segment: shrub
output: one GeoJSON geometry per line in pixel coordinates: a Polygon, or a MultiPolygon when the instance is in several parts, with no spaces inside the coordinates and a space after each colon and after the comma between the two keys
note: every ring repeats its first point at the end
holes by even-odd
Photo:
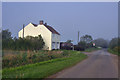
{"type": "Polygon", "coordinates": [[[74,45],[74,50],[80,51],[84,51],[85,49],[85,48],[77,45],[75,47],[74,45]]]}
{"type": "Polygon", "coordinates": [[[24,38],[19,38],[18,40],[15,36],[14,40],[11,36],[11,32],[8,31],[10,30],[3,30],[2,33],[2,50],[41,50],[45,44],[43,39],[41,35],[35,36],[37,37],[28,36],[23,39],[24,38]]]}

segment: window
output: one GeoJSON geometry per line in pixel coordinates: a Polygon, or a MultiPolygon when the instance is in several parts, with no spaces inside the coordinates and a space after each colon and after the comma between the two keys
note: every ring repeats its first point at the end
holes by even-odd
{"type": "Polygon", "coordinates": [[[52,42],[52,49],[55,49],[55,42],[52,42]]]}
{"type": "Polygon", "coordinates": [[[57,42],[57,49],[59,49],[60,45],[59,46],[59,42],[57,42]]]}

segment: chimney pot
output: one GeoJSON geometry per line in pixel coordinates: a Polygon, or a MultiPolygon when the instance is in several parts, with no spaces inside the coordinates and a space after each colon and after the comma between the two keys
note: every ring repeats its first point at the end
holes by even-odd
{"type": "Polygon", "coordinates": [[[44,21],[42,20],[40,20],[40,25],[43,25],[44,21]]]}
{"type": "Polygon", "coordinates": [[[47,25],[47,23],[44,24],[47,25]]]}

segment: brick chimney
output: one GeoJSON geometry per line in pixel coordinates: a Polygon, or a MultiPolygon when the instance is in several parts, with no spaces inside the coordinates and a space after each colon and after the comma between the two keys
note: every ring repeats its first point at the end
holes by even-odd
{"type": "Polygon", "coordinates": [[[42,20],[40,20],[39,24],[42,25],[44,24],[44,21],[42,20]]]}

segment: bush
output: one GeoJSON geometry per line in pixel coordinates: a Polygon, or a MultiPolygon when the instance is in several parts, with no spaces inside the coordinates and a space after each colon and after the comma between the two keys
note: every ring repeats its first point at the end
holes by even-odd
{"type": "Polygon", "coordinates": [[[43,48],[44,44],[45,44],[41,35],[35,36],[37,37],[28,36],[23,39],[24,38],[19,38],[18,40],[15,36],[14,40],[11,36],[12,35],[10,31],[8,29],[6,30],[2,30],[2,32],[0,32],[0,35],[2,35],[2,49],[5,50],[39,50],[43,48]]]}
{"type": "Polygon", "coordinates": [[[61,47],[60,49],[67,50],[72,50],[72,47],[70,46],[63,46],[65,47],[61,47]]]}
{"type": "Polygon", "coordinates": [[[80,51],[84,51],[86,49],[84,47],[76,45],[75,47],[74,45],[74,50],[80,51]]]}
{"type": "Polygon", "coordinates": [[[120,47],[116,46],[113,50],[113,51],[118,53],[120,56],[120,47]]]}
{"type": "Polygon", "coordinates": [[[118,38],[114,38],[110,41],[109,46],[110,47],[108,48],[113,49],[117,46],[118,46],[118,38]]]}
{"type": "Polygon", "coordinates": [[[15,39],[11,39],[7,40],[7,39],[2,41],[4,42],[1,44],[3,44],[3,48],[2,46],[3,50],[7,49],[5,50],[41,50],[43,47],[45,43],[44,42],[40,34],[38,37],[27,36],[27,37],[23,39],[24,38],[15,39]]]}
{"type": "Polygon", "coordinates": [[[109,47],[108,51],[114,54],[116,54],[120,56],[120,38],[114,38],[110,41],[109,46],[109,47]]]}

